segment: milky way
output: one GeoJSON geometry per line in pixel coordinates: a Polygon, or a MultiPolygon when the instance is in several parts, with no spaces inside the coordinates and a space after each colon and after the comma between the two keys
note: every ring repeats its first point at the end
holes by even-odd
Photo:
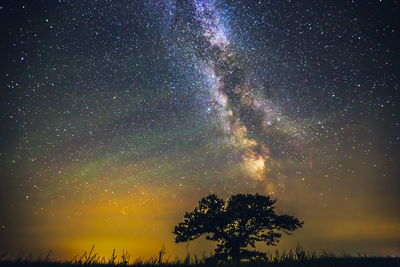
{"type": "MultiPolygon", "coordinates": [[[[202,196],[213,192],[225,198],[235,193],[262,193],[278,198],[278,208],[305,220],[304,229],[282,241],[281,248],[294,248],[299,241],[307,248],[378,254],[398,254],[400,236],[399,199],[399,89],[400,57],[398,1],[343,1],[339,3],[320,1],[215,1],[211,0],[77,1],[44,1],[0,1],[1,44],[0,75],[1,100],[0,181],[0,244],[12,251],[22,250],[38,255],[53,248],[55,257],[70,257],[94,244],[102,255],[110,253],[113,248],[135,251],[136,255],[150,256],[165,242],[171,255],[185,255],[186,247],[173,244],[172,228],[202,196]]],[[[193,244],[189,252],[211,251],[211,245],[201,241],[193,244]]]]}
{"type": "MultiPolygon", "coordinates": [[[[226,18],[229,14],[224,14],[218,7],[216,1],[196,1],[178,5],[171,3],[167,4],[164,13],[170,15],[176,27],[177,13],[188,12],[193,15],[193,24],[197,26],[198,33],[189,43],[195,43],[193,51],[194,62],[198,66],[200,74],[203,74],[206,82],[205,86],[209,88],[209,97],[207,101],[211,104],[209,110],[216,118],[226,136],[226,142],[229,143],[239,151],[239,159],[250,178],[263,181],[268,181],[267,175],[268,165],[274,158],[278,158],[286,153],[286,156],[292,156],[297,152],[295,142],[302,140],[308,131],[298,126],[279,110],[279,106],[263,96],[259,89],[251,81],[253,75],[247,71],[240,54],[230,39],[229,22],[226,18]],[[274,149],[271,155],[269,146],[274,149]],[[280,141],[280,137],[284,137],[284,141],[280,141]]],[[[274,186],[270,183],[266,193],[274,193],[274,186]]],[[[171,24],[165,30],[165,32],[171,31],[171,24]]],[[[189,27],[187,29],[189,33],[195,29],[189,27]]]]}

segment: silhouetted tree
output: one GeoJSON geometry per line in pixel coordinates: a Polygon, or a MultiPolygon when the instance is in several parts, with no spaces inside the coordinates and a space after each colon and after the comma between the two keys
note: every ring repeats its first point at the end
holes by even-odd
{"type": "Polygon", "coordinates": [[[175,242],[189,242],[205,234],[206,239],[218,242],[215,251],[215,256],[219,259],[226,261],[239,261],[243,259],[251,260],[264,257],[265,253],[255,251],[251,251],[245,248],[251,247],[255,248],[256,242],[264,242],[268,245],[276,245],[280,240],[281,236],[281,232],[288,234],[303,225],[297,218],[287,215],[276,215],[274,205],[276,201],[267,196],[256,194],[239,194],[231,196],[227,203],[216,195],[212,194],[199,200],[199,205],[192,212],[184,214],[185,219],[176,226],[173,232],[176,236],[175,242]]]}

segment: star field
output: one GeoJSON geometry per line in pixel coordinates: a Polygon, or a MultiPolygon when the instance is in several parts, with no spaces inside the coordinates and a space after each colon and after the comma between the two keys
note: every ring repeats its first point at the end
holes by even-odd
{"type": "MultiPolygon", "coordinates": [[[[185,254],[184,248],[173,244],[172,227],[204,194],[217,193],[224,197],[241,192],[257,192],[277,197],[280,208],[305,220],[304,230],[282,243],[282,248],[290,248],[298,242],[309,248],[323,248],[379,254],[400,254],[399,209],[400,84],[399,77],[399,1],[343,1],[336,3],[316,1],[229,1],[202,0],[86,1],[0,1],[0,86],[1,90],[0,141],[0,243],[14,250],[22,249],[36,254],[54,248],[58,257],[70,257],[94,243],[106,254],[114,248],[133,249],[140,255],[150,255],[166,242],[172,254],[185,254]],[[40,237],[36,247],[29,245],[40,237]]],[[[211,249],[200,241],[192,246],[194,251],[211,249]]]]}

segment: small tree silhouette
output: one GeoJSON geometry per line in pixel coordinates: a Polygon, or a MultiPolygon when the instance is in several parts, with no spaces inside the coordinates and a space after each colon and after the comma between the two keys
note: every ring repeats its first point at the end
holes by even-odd
{"type": "Polygon", "coordinates": [[[220,260],[227,261],[239,261],[243,259],[250,260],[263,258],[267,254],[256,251],[251,251],[245,248],[251,247],[255,248],[256,242],[264,242],[268,245],[276,245],[280,240],[282,232],[289,234],[304,224],[296,218],[288,215],[276,215],[274,208],[275,200],[270,199],[270,197],[257,194],[253,195],[249,194],[239,194],[231,196],[227,203],[216,195],[212,194],[199,200],[199,205],[192,212],[184,214],[185,219],[176,226],[173,232],[176,236],[175,242],[189,242],[200,237],[201,235],[206,234],[206,239],[218,242],[215,251],[215,257],[220,260]]]}

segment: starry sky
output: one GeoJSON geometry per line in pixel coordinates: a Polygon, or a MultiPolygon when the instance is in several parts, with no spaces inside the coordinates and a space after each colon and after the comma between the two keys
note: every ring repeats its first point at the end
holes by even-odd
{"type": "Polygon", "coordinates": [[[307,249],[329,249],[337,252],[362,253],[373,255],[400,255],[400,79],[400,30],[399,1],[353,1],[181,0],[93,0],[89,1],[67,0],[9,1],[0,0],[0,247],[14,253],[31,253],[37,256],[53,248],[53,257],[68,259],[94,245],[100,254],[109,255],[113,248],[129,250],[133,256],[152,256],[164,243],[170,255],[210,252],[214,245],[202,239],[187,245],[174,244],[173,227],[206,194],[215,193],[224,198],[236,193],[261,193],[277,199],[278,211],[297,216],[305,221],[304,227],[282,241],[278,249],[292,249],[299,243],[307,249]]]}

